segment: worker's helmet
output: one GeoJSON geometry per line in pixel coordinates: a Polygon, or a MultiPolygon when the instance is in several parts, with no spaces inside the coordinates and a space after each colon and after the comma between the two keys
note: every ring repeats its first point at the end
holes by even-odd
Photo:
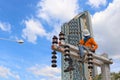
{"type": "Polygon", "coordinates": [[[83,32],[83,36],[90,36],[90,31],[89,33],[88,29],[84,29],[83,32]]]}

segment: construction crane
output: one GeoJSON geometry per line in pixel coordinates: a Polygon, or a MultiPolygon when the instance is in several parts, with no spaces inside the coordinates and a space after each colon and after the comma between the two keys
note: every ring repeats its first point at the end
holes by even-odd
{"type": "MultiPolygon", "coordinates": [[[[107,56],[107,54],[102,55],[98,55],[94,53],[93,53],[86,48],[84,51],[84,58],[82,62],[85,63],[89,64],[88,65],[88,69],[89,75],[88,77],[90,77],[87,79],[92,80],[93,80],[93,76],[92,75],[93,71],[92,68],[93,70],[93,65],[99,66],[101,69],[102,76],[102,80],[111,80],[110,73],[110,64],[114,63],[113,62],[111,58],[110,60],[107,56]]],[[[75,46],[67,43],[65,43],[65,37],[64,37],[65,35],[61,32],[60,31],[59,38],[59,42],[58,39],[55,35],[52,39],[52,44],[51,49],[53,50],[52,55],[52,67],[57,67],[56,62],[57,62],[56,60],[57,56],[56,55],[56,51],[61,52],[63,55],[64,53],[65,59],[66,61],[68,57],[68,56],[72,56],[73,57],[77,60],[79,61],[80,60],[79,51],[78,47],[75,46]]],[[[83,75],[82,75],[83,77],[85,76],[83,75]]],[[[84,78],[83,80],[85,80],[84,78]]]]}

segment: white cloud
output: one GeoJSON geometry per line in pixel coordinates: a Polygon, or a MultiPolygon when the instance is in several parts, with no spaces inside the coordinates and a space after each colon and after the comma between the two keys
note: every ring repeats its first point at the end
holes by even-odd
{"type": "Polygon", "coordinates": [[[56,35],[58,37],[59,32],[60,34],[61,28],[61,24],[54,24],[54,29],[52,30],[53,31],[48,33],[47,38],[48,40],[52,40],[53,35],[56,35]]]}
{"type": "Polygon", "coordinates": [[[11,30],[11,25],[9,23],[3,22],[0,21],[0,28],[2,31],[6,31],[10,32],[11,30]]]}
{"type": "Polygon", "coordinates": [[[114,59],[113,61],[115,62],[111,65],[110,69],[111,67],[111,72],[118,72],[116,73],[120,72],[120,59],[114,59]]]}
{"type": "Polygon", "coordinates": [[[12,77],[16,79],[16,80],[20,80],[20,79],[19,75],[15,74],[12,74],[14,73],[9,70],[11,69],[1,66],[0,67],[0,77],[7,79],[9,79],[9,77],[12,77]]]}
{"type": "Polygon", "coordinates": [[[77,1],[78,0],[41,0],[37,5],[37,11],[36,11],[37,13],[36,14],[37,18],[25,20],[24,22],[26,27],[25,28],[24,30],[23,28],[23,34],[22,36],[26,39],[28,39],[28,41],[35,43],[37,39],[37,37],[41,37],[44,36],[48,39],[51,40],[51,37],[55,34],[59,34],[61,27],[61,25],[62,23],[67,21],[74,17],[78,12],[79,10],[78,11],[79,7],[77,1]],[[49,27],[53,29],[50,31],[46,31],[47,27],[42,25],[45,23],[46,24],[48,24],[48,28],[49,27]],[[41,22],[45,22],[43,23],[41,22]]]}
{"type": "Polygon", "coordinates": [[[24,23],[26,27],[22,30],[23,34],[22,35],[23,38],[28,40],[29,42],[36,43],[37,37],[45,37],[49,40],[52,40],[50,39],[54,36],[52,35],[59,34],[61,27],[60,28],[61,24],[56,24],[52,25],[54,26],[54,30],[53,28],[52,32],[47,32],[43,26],[38,19],[27,19],[29,20],[25,20],[24,23]]]}
{"type": "Polygon", "coordinates": [[[107,2],[106,0],[88,0],[87,4],[93,7],[94,8],[99,8],[101,6],[105,6],[107,2]]]}
{"type": "Polygon", "coordinates": [[[92,18],[93,22],[93,28],[95,32],[94,33],[99,45],[99,49],[100,51],[104,51],[109,54],[112,58],[120,58],[120,56],[118,56],[120,51],[119,47],[120,48],[119,42],[120,44],[120,27],[119,29],[120,23],[120,0],[114,0],[112,4],[111,2],[106,9],[104,11],[98,12],[95,13],[92,18]]]}
{"type": "Polygon", "coordinates": [[[23,29],[23,35],[22,35],[25,39],[29,39],[27,40],[33,43],[35,43],[37,38],[37,36],[38,36],[42,37],[47,35],[47,34],[41,23],[37,20],[35,19],[28,19],[30,20],[25,20],[24,23],[26,27],[27,28],[23,29]]]}
{"type": "Polygon", "coordinates": [[[30,68],[28,68],[28,72],[29,71],[35,75],[36,76],[41,76],[46,77],[41,79],[42,80],[49,80],[47,79],[52,80],[61,80],[61,76],[60,75],[61,71],[60,68],[54,68],[44,65],[38,66],[40,65],[36,65],[30,68]]]}
{"type": "Polygon", "coordinates": [[[79,7],[77,1],[78,0],[42,0],[38,3],[37,7],[38,5],[38,14],[37,12],[38,17],[42,18],[49,22],[51,22],[52,18],[53,20],[57,20],[64,21],[69,20],[75,16],[78,12],[79,11],[79,7]]]}

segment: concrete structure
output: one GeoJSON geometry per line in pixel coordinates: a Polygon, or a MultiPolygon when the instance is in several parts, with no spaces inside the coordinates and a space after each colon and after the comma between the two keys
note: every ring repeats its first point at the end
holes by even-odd
{"type": "MultiPolygon", "coordinates": [[[[83,12],[74,17],[74,18],[67,23],[63,24],[62,28],[61,26],[61,30],[65,35],[65,42],[75,46],[77,47],[77,45],[79,42],[79,40],[83,38],[82,33],[83,29],[88,29],[90,32],[91,36],[93,36],[92,28],[91,24],[91,20],[90,15],[88,11],[84,11],[86,12],[83,12]]],[[[79,76],[82,76],[80,69],[80,65],[77,60],[73,57],[72,56],[73,62],[73,63],[75,70],[73,72],[67,73],[69,72],[65,73],[64,74],[64,70],[67,68],[68,64],[68,63],[64,61],[64,56],[62,53],[62,80],[81,80],[81,77],[79,76]]],[[[84,64],[84,68],[83,68],[85,71],[85,76],[88,77],[88,71],[87,66],[88,65],[84,64]]],[[[93,70],[94,72],[94,76],[95,74],[95,70],[93,70]]]]}
{"type": "MultiPolygon", "coordinates": [[[[114,62],[106,56],[109,56],[107,54],[99,55],[95,54],[88,50],[86,50],[88,51],[84,50],[84,54],[85,52],[84,56],[85,54],[84,63],[88,63],[89,64],[89,59],[87,59],[92,57],[94,59],[91,59],[91,60],[93,64],[98,66],[101,67],[102,79],[103,80],[111,80],[110,71],[110,64],[111,64],[114,62]],[[92,53],[92,56],[87,56],[90,55],[91,55],[92,53]]],[[[76,59],[76,60],[79,59],[79,55],[76,53],[79,52],[78,47],[74,46],[63,41],[62,42],[61,40],[59,45],[54,44],[52,45],[52,49],[60,52],[63,54],[67,54],[65,53],[65,49],[64,46],[66,45],[70,47],[70,49],[69,47],[70,53],[68,53],[76,59]]],[[[89,68],[88,71],[88,76],[86,76],[87,78],[87,80],[93,80],[92,75],[91,75],[93,72],[92,68],[89,68]]],[[[66,80],[81,80],[81,77],[80,79],[72,77],[73,76],[78,74],[73,74],[70,72],[71,73],[70,78],[66,76],[67,77],[66,80]]],[[[87,65],[89,66],[91,65],[87,65]]]]}

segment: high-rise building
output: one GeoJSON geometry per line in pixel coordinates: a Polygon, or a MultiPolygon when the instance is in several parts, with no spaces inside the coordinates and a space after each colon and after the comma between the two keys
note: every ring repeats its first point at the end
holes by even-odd
{"type": "MultiPolygon", "coordinates": [[[[74,18],[67,23],[64,23],[61,28],[61,30],[65,35],[65,42],[66,42],[75,46],[78,46],[76,45],[80,42],[78,41],[83,38],[82,33],[83,29],[88,29],[90,32],[91,36],[93,36],[92,28],[91,24],[91,20],[90,15],[88,11],[84,11],[86,12],[83,12],[74,17],[74,18]]],[[[81,69],[80,64],[75,58],[71,56],[73,61],[73,63],[75,70],[74,70],[70,72],[64,72],[64,71],[68,66],[68,61],[67,63],[64,59],[64,55],[62,53],[62,80],[81,80],[81,78],[83,75],[81,73],[81,69]]],[[[81,68],[85,70],[85,74],[86,78],[88,77],[88,73],[87,64],[84,64],[84,68],[81,68]]]]}

